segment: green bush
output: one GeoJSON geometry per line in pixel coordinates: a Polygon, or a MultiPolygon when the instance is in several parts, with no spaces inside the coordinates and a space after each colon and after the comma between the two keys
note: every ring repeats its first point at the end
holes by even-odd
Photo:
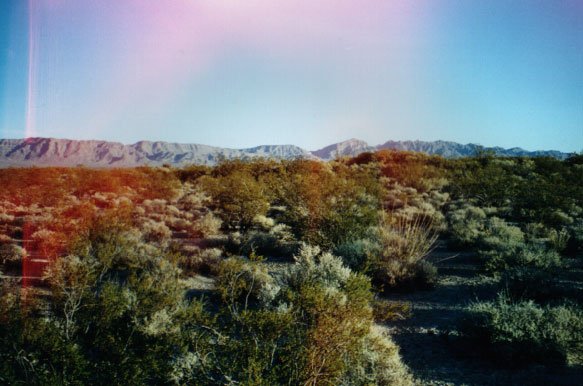
{"type": "Polygon", "coordinates": [[[465,207],[450,211],[447,216],[447,220],[449,224],[449,230],[452,240],[451,245],[458,248],[465,248],[473,246],[482,234],[487,215],[482,208],[471,206],[467,206],[465,207]]]}
{"type": "Polygon", "coordinates": [[[345,243],[336,246],[333,250],[334,255],[341,257],[344,263],[345,264],[352,269],[360,272],[367,271],[370,267],[370,256],[378,254],[380,246],[372,241],[367,239],[363,239],[345,243]]]}
{"type": "Polygon", "coordinates": [[[468,307],[466,316],[462,323],[462,330],[466,336],[476,339],[478,343],[478,347],[498,359],[508,362],[513,365],[528,362],[546,362],[572,364],[583,364],[583,311],[579,308],[572,306],[540,306],[531,301],[511,302],[507,296],[501,294],[496,301],[474,303],[468,307]]]}
{"type": "Polygon", "coordinates": [[[288,268],[276,285],[269,289],[275,282],[259,259],[230,258],[222,263],[217,285],[221,300],[218,322],[214,328],[217,339],[208,357],[212,360],[206,368],[219,370],[211,382],[208,377],[212,372],[203,373],[196,357],[185,355],[176,364],[176,378],[179,383],[201,383],[205,378],[209,384],[237,383],[250,384],[294,384],[411,385],[411,377],[399,357],[397,347],[386,334],[382,334],[373,327],[370,282],[365,276],[356,274],[342,264],[340,259],[315,247],[304,245],[295,257],[296,263],[288,268]],[[266,298],[261,297],[266,291],[271,295],[266,298]]]}
{"type": "Polygon", "coordinates": [[[382,334],[372,323],[373,317],[371,302],[370,282],[365,276],[353,273],[349,268],[345,267],[340,259],[328,253],[322,253],[318,247],[304,245],[296,257],[296,264],[288,271],[283,280],[287,289],[282,291],[283,299],[291,305],[300,318],[298,322],[308,326],[306,349],[299,362],[303,363],[301,373],[302,384],[410,385],[412,381],[407,369],[400,360],[397,347],[386,334],[382,334]]]}
{"type": "Polygon", "coordinates": [[[497,272],[516,267],[528,267],[542,269],[551,269],[560,267],[562,264],[561,256],[555,251],[539,245],[518,245],[507,246],[501,245],[499,249],[494,249],[487,251],[482,251],[482,256],[487,258],[486,267],[490,272],[497,272]]]}
{"type": "Polygon", "coordinates": [[[478,239],[477,244],[480,249],[502,251],[515,249],[515,248],[524,244],[525,239],[523,233],[519,227],[510,225],[503,220],[497,217],[492,217],[486,221],[484,230],[478,239]]]}
{"type": "Polygon", "coordinates": [[[229,308],[231,313],[238,313],[251,307],[261,305],[265,306],[270,304],[278,293],[280,289],[273,278],[268,272],[266,267],[261,264],[255,264],[242,258],[228,258],[220,263],[216,283],[217,290],[222,300],[229,308]]]}

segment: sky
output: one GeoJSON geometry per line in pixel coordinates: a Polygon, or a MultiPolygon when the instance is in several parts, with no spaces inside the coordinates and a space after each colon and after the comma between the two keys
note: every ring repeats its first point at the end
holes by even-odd
{"type": "Polygon", "coordinates": [[[317,0],[1,0],[0,5],[0,138],[44,137],[111,140],[128,144],[145,139],[240,148],[266,144],[293,144],[311,150],[354,137],[375,145],[391,140],[442,140],[535,150],[583,151],[583,0],[317,0]]]}

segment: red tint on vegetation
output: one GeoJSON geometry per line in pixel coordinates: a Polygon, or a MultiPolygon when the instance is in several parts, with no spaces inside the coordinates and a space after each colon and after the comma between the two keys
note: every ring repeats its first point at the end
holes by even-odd
{"type": "Polygon", "coordinates": [[[10,235],[16,241],[21,238],[20,243],[23,249],[21,263],[22,289],[38,284],[48,264],[67,252],[71,242],[87,228],[96,213],[126,205],[130,207],[147,199],[167,199],[172,196],[179,183],[173,173],[167,170],[143,167],[130,169],[115,169],[103,170],[83,168],[9,168],[0,170],[0,200],[8,204],[10,214],[17,219],[10,226],[19,228],[19,236],[10,235]],[[125,204],[113,203],[112,198],[124,198],[125,204]]]}

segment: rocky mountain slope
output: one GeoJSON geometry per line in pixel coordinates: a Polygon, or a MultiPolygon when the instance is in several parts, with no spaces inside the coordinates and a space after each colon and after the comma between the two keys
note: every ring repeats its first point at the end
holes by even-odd
{"type": "MultiPolygon", "coordinates": [[[[288,159],[303,158],[329,160],[339,157],[357,155],[363,152],[384,149],[392,149],[417,151],[449,157],[460,157],[474,155],[482,147],[472,144],[463,145],[454,142],[436,141],[431,142],[417,141],[389,141],[379,146],[371,146],[362,140],[353,139],[335,144],[310,152],[293,145],[265,145],[243,149],[230,149],[197,144],[181,144],[175,143],[142,141],[129,145],[113,142],[90,140],[76,140],[45,138],[28,138],[24,139],[0,139],[0,167],[21,166],[73,166],[82,165],[92,167],[129,167],[146,165],[157,166],[168,164],[179,166],[194,164],[214,165],[221,159],[249,159],[257,157],[265,157],[279,159],[288,159]]],[[[508,149],[496,148],[483,148],[504,156],[537,156],[542,155],[565,159],[569,154],[556,151],[541,151],[531,152],[518,148],[508,149]]]]}
{"type": "Polygon", "coordinates": [[[349,140],[330,145],[318,150],[310,152],[315,156],[321,159],[326,160],[330,160],[339,157],[350,156],[354,156],[359,154],[365,152],[375,151],[376,149],[364,141],[356,139],[351,139],[349,140]]]}
{"type": "Polygon", "coordinates": [[[176,143],[141,141],[130,145],[126,145],[116,142],[56,139],[50,138],[28,138],[20,140],[9,139],[0,141],[0,166],[72,166],[83,165],[93,167],[129,167],[146,165],[157,166],[168,164],[179,166],[191,164],[199,164],[214,165],[221,159],[247,159],[257,157],[271,157],[279,159],[289,159],[301,157],[314,158],[310,153],[296,146],[290,145],[279,145],[261,146],[245,149],[229,149],[196,144],[180,144],[176,143]]]}

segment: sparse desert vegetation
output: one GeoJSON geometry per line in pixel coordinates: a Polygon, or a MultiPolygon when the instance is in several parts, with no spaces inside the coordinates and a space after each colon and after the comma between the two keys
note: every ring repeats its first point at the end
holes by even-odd
{"type": "Polygon", "coordinates": [[[235,384],[258,385],[289,384],[318,385],[503,384],[532,383],[534,378],[557,384],[577,384],[583,369],[583,159],[579,154],[562,161],[551,158],[501,158],[485,154],[453,160],[417,153],[386,150],[325,162],[304,159],[281,161],[264,159],[224,161],[213,167],[202,166],[118,169],[57,168],[12,168],[0,170],[0,384],[110,384],[112,379],[121,384],[235,384]]]}

